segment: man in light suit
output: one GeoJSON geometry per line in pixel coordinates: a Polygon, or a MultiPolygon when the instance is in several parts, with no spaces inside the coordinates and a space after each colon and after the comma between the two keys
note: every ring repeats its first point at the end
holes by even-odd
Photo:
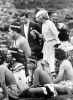
{"type": "Polygon", "coordinates": [[[58,35],[59,33],[55,25],[50,19],[47,11],[45,10],[42,10],[38,11],[36,15],[36,19],[37,21],[42,23],[42,34],[40,34],[42,35],[38,34],[40,38],[41,37],[44,41],[43,50],[42,49],[43,55],[43,59],[47,61],[49,64],[49,68],[50,72],[56,71],[55,70],[55,63],[54,65],[55,61],[55,52],[54,45],[58,43],[59,43],[58,35]]]}

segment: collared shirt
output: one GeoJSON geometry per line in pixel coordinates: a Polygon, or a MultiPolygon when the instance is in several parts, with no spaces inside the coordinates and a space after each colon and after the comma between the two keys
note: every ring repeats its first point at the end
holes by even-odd
{"type": "Polygon", "coordinates": [[[58,31],[55,25],[52,21],[48,20],[46,20],[44,24],[43,22],[42,29],[42,34],[45,40],[45,41],[49,41],[55,39],[59,38],[58,37],[59,32],[58,31]]]}
{"type": "Polygon", "coordinates": [[[28,35],[29,25],[29,20],[27,24],[24,24],[24,31],[26,39],[28,39],[28,35]]]}

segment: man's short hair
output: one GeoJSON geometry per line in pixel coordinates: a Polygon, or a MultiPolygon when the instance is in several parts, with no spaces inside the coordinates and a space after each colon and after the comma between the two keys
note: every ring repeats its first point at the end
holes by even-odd
{"type": "Polygon", "coordinates": [[[57,49],[55,49],[55,57],[56,59],[61,61],[65,59],[66,59],[66,55],[65,51],[59,48],[57,49]]]}

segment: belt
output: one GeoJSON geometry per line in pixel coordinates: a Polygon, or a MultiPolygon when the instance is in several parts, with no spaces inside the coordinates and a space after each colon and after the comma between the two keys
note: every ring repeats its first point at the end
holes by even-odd
{"type": "Polygon", "coordinates": [[[47,41],[48,42],[55,40],[57,39],[52,39],[47,41]]]}

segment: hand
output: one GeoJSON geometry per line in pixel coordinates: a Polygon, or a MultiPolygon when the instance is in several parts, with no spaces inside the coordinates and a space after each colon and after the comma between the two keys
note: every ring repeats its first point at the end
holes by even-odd
{"type": "Polygon", "coordinates": [[[36,35],[33,29],[30,33],[33,37],[35,40],[36,37],[36,35]]]}

